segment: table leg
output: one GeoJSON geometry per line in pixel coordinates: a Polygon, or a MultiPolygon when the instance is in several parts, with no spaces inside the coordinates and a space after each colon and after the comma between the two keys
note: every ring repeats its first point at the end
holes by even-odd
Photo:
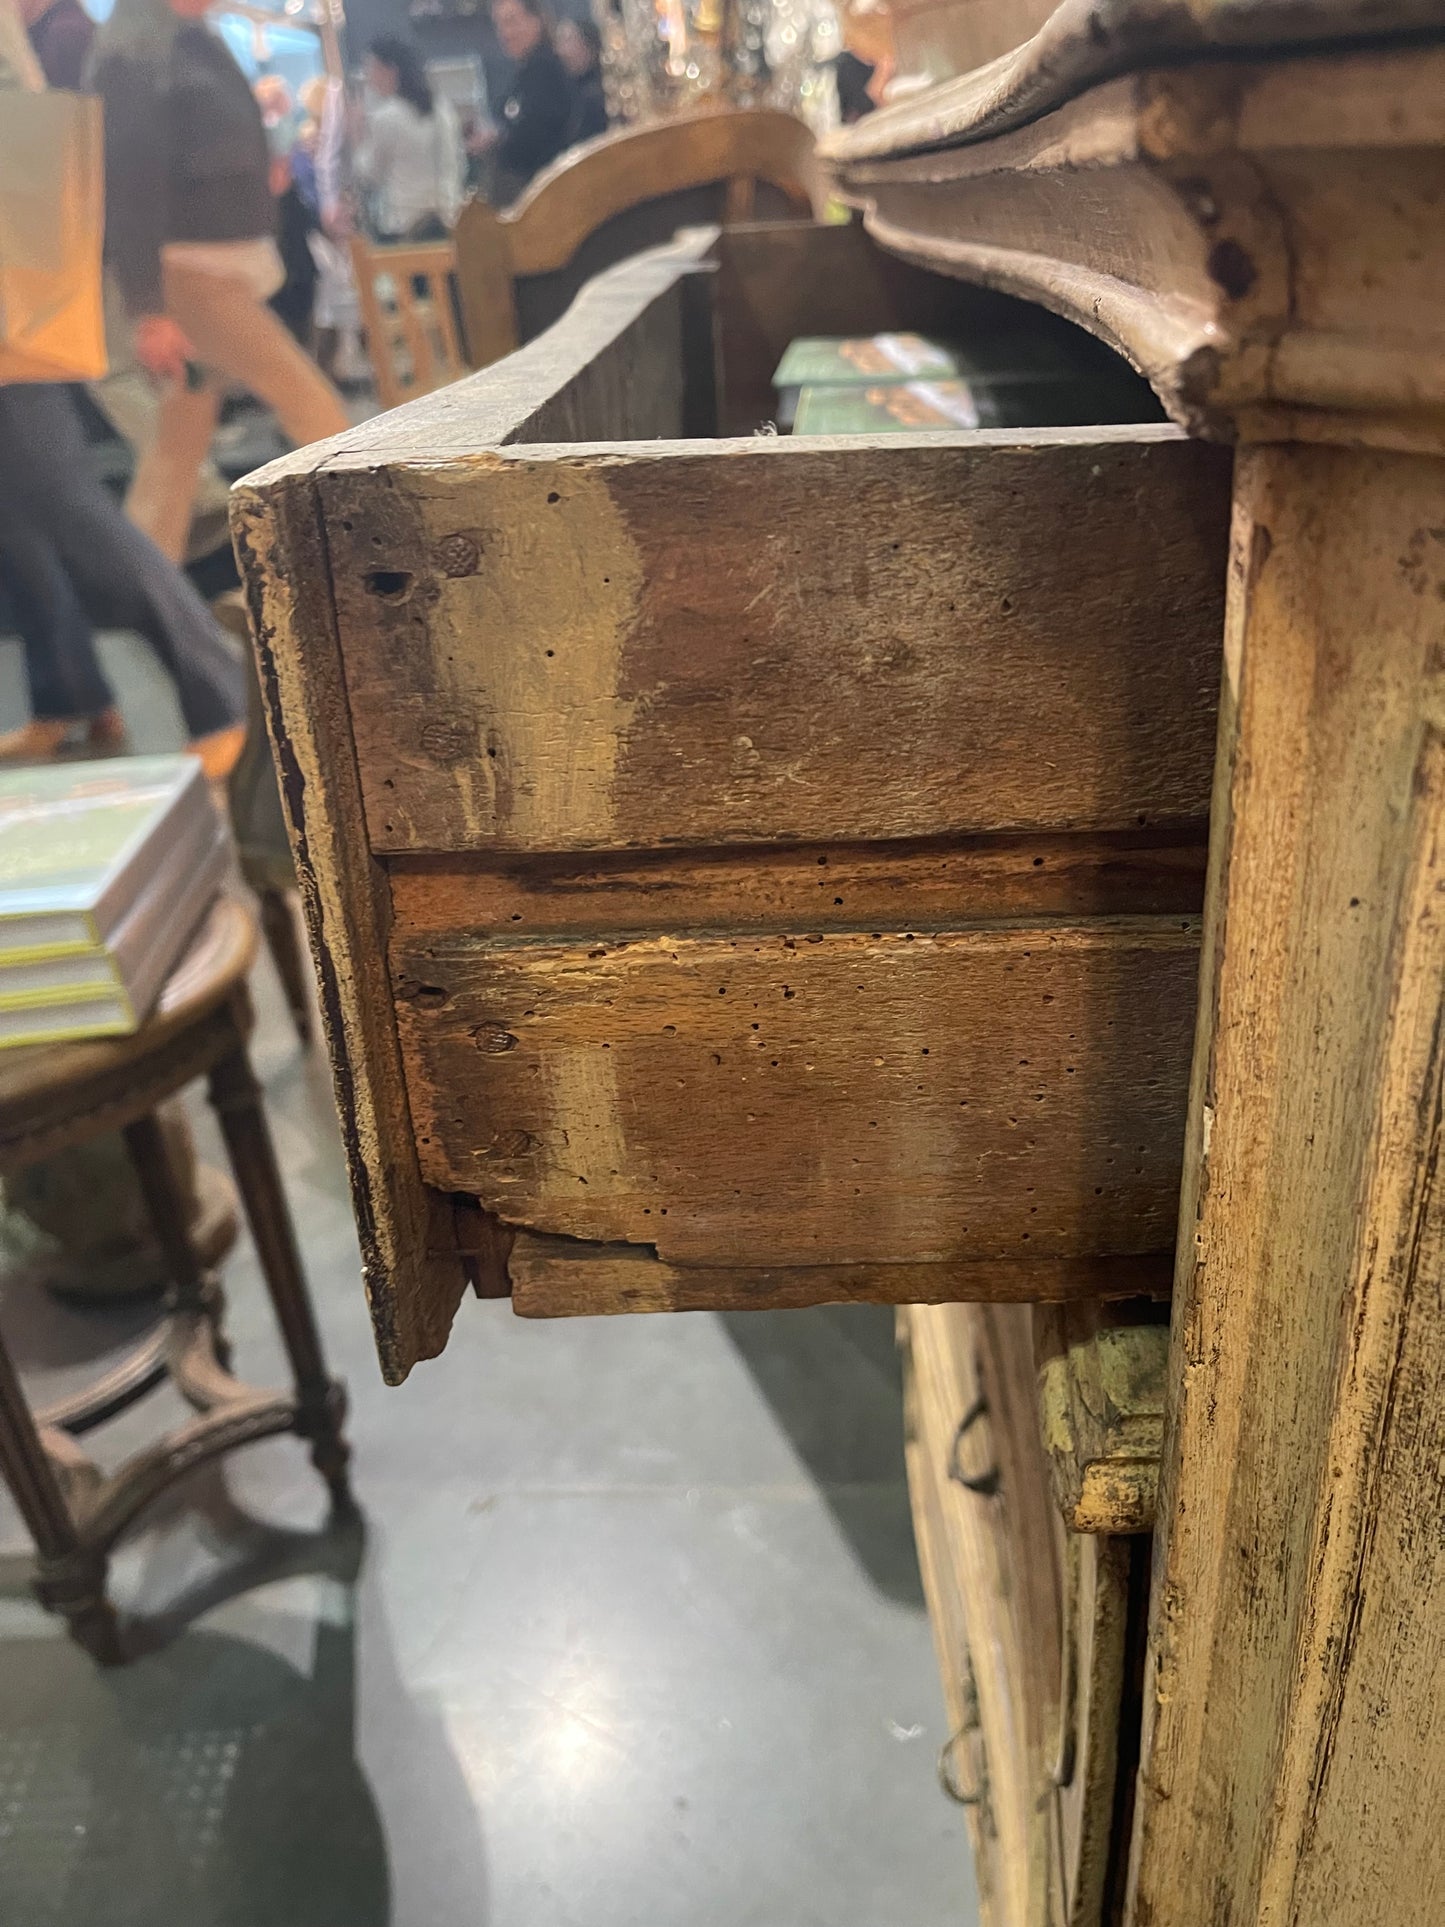
{"type": "Polygon", "coordinates": [[[38,1568],[35,1590],[43,1606],[66,1617],[73,1637],[103,1663],[117,1663],[122,1658],[116,1614],[106,1596],[106,1557],[89,1549],[69,1507],[30,1410],[6,1346],[0,1340],[0,1469],[37,1548],[38,1568]]]}
{"type": "Polygon", "coordinates": [[[300,1408],[297,1429],[311,1440],[313,1460],[339,1504],[348,1501],[346,1469],[350,1452],[341,1433],[345,1407],[344,1388],[327,1374],[319,1336],[258,1086],[243,1042],[212,1068],[209,1080],[210,1097],[227,1144],[235,1176],[294,1375],[300,1408]]]}
{"type": "Polygon", "coordinates": [[[268,948],[280,979],[298,1036],[303,1045],[309,1045],[312,1035],[312,1021],[308,964],[304,958],[294,907],[289,893],[271,886],[257,891],[262,927],[268,948]]]}

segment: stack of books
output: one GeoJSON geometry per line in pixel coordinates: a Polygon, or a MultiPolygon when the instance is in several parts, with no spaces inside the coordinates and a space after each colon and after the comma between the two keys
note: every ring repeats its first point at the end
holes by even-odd
{"type": "Polygon", "coordinates": [[[139,1028],[221,885],[229,862],[229,840],[197,758],[176,754],[0,772],[0,1047],[125,1034],[139,1028]]]}

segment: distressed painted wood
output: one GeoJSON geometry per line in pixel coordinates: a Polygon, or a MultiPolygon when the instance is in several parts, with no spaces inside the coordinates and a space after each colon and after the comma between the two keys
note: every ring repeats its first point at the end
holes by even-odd
{"type": "Polygon", "coordinates": [[[1041,1308],[1034,1324],[1039,1354],[1038,1387],[1042,1436],[1050,1462],[1055,1499],[1071,1532],[1122,1535],[1150,1532],[1154,1523],[1166,1401],[1168,1323],[1126,1318],[1118,1308],[1083,1302],[1071,1308],[1041,1308]]]}
{"type": "Polygon", "coordinates": [[[1058,1743],[1050,1763],[1050,1777],[1057,1801],[1056,1861],[1061,1873],[1062,1909],[1066,1927],[1094,1927],[1117,1918],[1124,1894],[1138,1701],[1131,1691],[1131,1676],[1142,1649],[1144,1588],[1138,1583],[1148,1547],[1117,1535],[1067,1533],[1064,1543],[1064,1665],[1058,1743]]]}
{"type": "MultiPolygon", "coordinates": [[[[899,1344],[904,1363],[905,1456],[915,1539],[950,1733],[940,1756],[940,1780],[947,1794],[961,1803],[968,1829],[982,1927],[1010,1927],[1015,1861],[1006,1852],[1018,1828],[1017,1804],[1007,1799],[1007,1781],[991,1763],[980,1689],[972,1657],[972,1641],[980,1639],[976,1587],[988,1568],[951,1516],[959,1501],[949,1484],[948,1457],[960,1414],[953,1386],[939,1380],[932,1334],[919,1326],[919,1311],[909,1307],[898,1314],[899,1344]],[[975,1601],[972,1625],[968,1602],[971,1590],[975,1601]],[[999,1801],[1007,1802],[1001,1828],[999,1801]]],[[[1001,1708],[996,1680],[990,1679],[990,1723],[995,1753],[1011,1771],[1012,1751],[1000,1752],[1001,1708]]]]}
{"type": "Polygon", "coordinates": [[[1201,1019],[1182,1210],[1172,1367],[1174,1405],[1163,1467],[1132,1919],[1141,1927],[1178,1923],[1181,1893],[1210,1927],[1299,1922],[1300,1927],[1425,1927],[1445,1904],[1445,1864],[1438,1824],[1445,1714],[1445,1557],[1440,1536],[1442,1436],[1441,1008],[1445,987],[1445,662],[1440,643],[1445,593],[1445,470],[1436,460],[1338,450],[1262,448],[1242,455],[1201,1019]]]}
{"type": "MultiPolygon", "coordinates": [[[[1089,30],[1112,10],[1070,0],[1020,56],[1028,72],[1022,82],[1006,62],[833,136],[826,149],[840,193],[863,211],[872,234],[908,259],[1040,302],[1088,327],[1130,357],[1180,423],[1219,438],[1340,441],[1440,452],[1445,442],[1445,266],[1437,243],[1445,172],[1445,48],[1415,46],[1188,64],[1201,41],[1176,7],[1125,11],[1137,29],[1130,52],[1089,30]],[[1106,78],[1152,47],[1153,70],[1106,78]]],[[[1196,17],[1204,36],[1242,30],[1245,43],[1277,12],[1271,5],[1212,6],[1196,17]]],[[[1290,8],[1296,41],[1345,35],[1360,19],[1351,7],[1290,8]]],[[[1384,14],[1375,31],[1445,24],[1438,0],[1384,14]]]]}
{"type": "Polygon", "coordinates": [[[1202,819],[1211,769],[1227,461],[1162,427],[999,432],[953,437],[691,443],[571,454],[529,450],[393,468],[384,490],[365,472],[327,470],[321,485],[348,679],[367,696],[352,709],[371,845],[380,852],[598,849],[1045,830],[1104,830],[1202,819]]]}
{"type": "Polygon", "coordinates": [[[1183,424],[1241,444],[1202,999],[1186,1153],[1127,1927],[1406,1927],[1440,1918],[1445,1882],[1439,1824],[1445,1612],[1440,1605],[1442,1238],[1439,1207],[1442,693],[1445,305],[1445,14],[1436,3],[1372,13],[1373,46],[1323,48],[1364,18],[1333,6],[1114,9],[1080,0],[1009,60],[836,138],[831,165],[874,235],[907,259],[1046,303],[1124,349],[1183,424]]]}
{"type": "Polygon", "coordinates": [[[907,1464],[920,1559],[954,1736],[946,1755],[946,1780],[977,1796],[970,1818],[985,1919],[998,1927],[1096,1927],[1116,1898],[1123,1865],[1116,1780],[1131,1614],[1130,1554],[1124,1541],[1064,1534],[1055,1512],[1035,1417],[1031,1315],[1027,1306],[959,1305],[909,1308],[901,1322],[907,1370],[907,1464]]]}
{"type": "Polygon", "coordinates": [[[1119,73],[1164,68],[1215,53],[1241,57],[1256,49],[1300,53],[1375,37],[1437,31],[1441,23],[1437,0],[1248,0],[1064,0],[1041,21],[1026,0],[1012,42],[974,70],[842,131],[823,151],[825,156],[871,157],[941,148],[964,140],[985,142],[1032,122],[1119,73]]]}
{"type": "Polygon", "coordinates": [[[648,1243],[670,1262],[746,1265],[937,1262],[1010,1256],[1134,1253],[1168,1249],[1174,1224],[1197,960],[1193,920],[1159,918],[1067,926],[950,931],[644,937],[631,942],[474,942],[465,931],[414,948],[400,932],[392,952],[398,1021],[423,1177],[439,1189],[471,1192],[510,1223],[605,1243],[648,1243]]]}
{"type": "MultiPolygon", "coordinates": [[[[908,1312],[908,1353],[913,1384],[910,1478],[916,1517],[926,1506],[939,1513],[939,1562],[949,1568],[960,1604],[978,1712],[979,1747],[989,1838],[982,1855],[999,1927],[1054,1927],[1050,1903],[1052,1826],[1044,1794],[1047,1752],[1057,1727],[1062,1633],[1053,1533],[1042,1508],[1032,1508],[1047,1528],[1038,1540],[1015,1543],[1018,1521],[1018,1481],[1004,1489],[999,1460],[999,1419],[989,1410],[980,1353],[979,1310],[973,1306],[918,1307],[908,1312]],[[1016,1597],[1020,1577],[1030,1581],[1030,1599],[1043,1606],[1043,1623],[1024,1626],[1016,1597]]],[[[960,1654],[940,1651],[945,1681],[960,1668],[960,1654]]],[[[1035,1481],[1044,1483],[1042,1461],[1036,1460],[1035,1481]]]]}

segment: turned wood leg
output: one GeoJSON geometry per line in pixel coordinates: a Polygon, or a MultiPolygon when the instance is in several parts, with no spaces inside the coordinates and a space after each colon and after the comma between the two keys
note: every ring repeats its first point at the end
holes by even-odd
{"type": "Polygon", "coordinates": [[[309,1045],[313,1033],[308,971],[303,953],[293,906],[287,892],[268,887],[259,892],[259,900],[262,928],[269,951],[281,982],[298,1036],[303,1044],[309,1045]]]}
{"type": "Polygon", "coordinates": [[[312,1458],[340,1504],[348,1499],[346,1469],[349,1453],[341,1431],[345,1408],[344,1387],[327,1375],[318,1332],[258,1086],[244,1044],[240,1043],[210,1071],[210,1097],[225,1137],[237,1183],[295,1379],[299,1404],[297,1429],[312,1442],[312,1458]]]}
{"type": "Polygon", "coordinates": [[[1201,990],[1175,1284],[1169,1413],[1159,1495],[1130,1918],[1135,1927],[1208,1920],[1215,1927],[1421,1927],[1440,1918],[1438,1736],[1445,1728],[1445,1535],[1440,1528],[1445,1441],[1445,1027],[1445,461],[1321,447],[1263,447],[1240,452],[1201,990]]]}
{"type": "Polygon", "coordinates": [[[106,1593],[106,1557],[86,1547],[43,1444],[8,1351],[0,1339],[0,1469],[36,1546],[38,1569],[34,1589],[43,1606],[66,1617],[72,1637],[102,1663],[118,1663],[121,1658],[118,1623],[106,1593]]]}
{"type": "Polygon", "coordinates": [[[152,1112],[126,1126],[123,1134],[155,1236],[166,1263],[177,1306],[188,1309],[200,1308],[204,1293],[204,1275],[189,1233],[190,1204],[176,1175],[160,1122],[152,1112]]]}
{"type": "Polygon", "coordinates": [[[224,1301],[218,1284],[203,1269],[189,1230],[191,1205],[178,1178],[159,1118],[152,1112],[125,1127],[124,1136],[155,1235],[172,1282],[172,1302],[176,1310],[203,1312],[210,1318],[214,1353],[223,1370],[230,1370],[230,1348],[223,1331],[224,1301]]]}

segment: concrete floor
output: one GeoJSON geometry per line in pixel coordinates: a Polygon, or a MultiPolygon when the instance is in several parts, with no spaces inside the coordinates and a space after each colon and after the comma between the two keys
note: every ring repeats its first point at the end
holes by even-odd
{"type": "MultiPolygon", "coordinates": [[[[26,1598],[23,1531],[0,1494],[0,1927],[791,1927],[965,1927],[978,1918],[961,1814],[939,1793],[933,1765],[946,1731],[909,1524],[890,1313],[874,1307],[527,1324],[502,1304],[464,1303],[449,1350],[396,1391],[382,1387],[372,1352],[324,1064],[299,1052],[264,964],[256,1056],[331,1358],[350,1385],[361,1528],[326,1531],[318,1488],[298,1444],[272,1440],[199,1477],[118,1558],[115,1587],[153,1651],[128,1669],[100,1674],[26,1598]]],[[[5,1332],[37,1397],[81,1381],[144,1323],[144,1314],[63,1311],[15,1266],[0,1282],[5,1332]]],[[[105,639],[138,748],[169,747],[179,735],[169,695],[138,643],[105,639]]],[[[225,1268],[239,1368],[260,1383],[282,1372],[247,1240],[225,1268]]],[[[162,1392],[97,1436],[115,1456],[174,1412],[162,1392]]],[[[16,651],[0,647],[0,728],[23,715],[16,651]]],[[[214,1136],[197,1106],[202,1149],[216,1157],[214,1136]]]]}

